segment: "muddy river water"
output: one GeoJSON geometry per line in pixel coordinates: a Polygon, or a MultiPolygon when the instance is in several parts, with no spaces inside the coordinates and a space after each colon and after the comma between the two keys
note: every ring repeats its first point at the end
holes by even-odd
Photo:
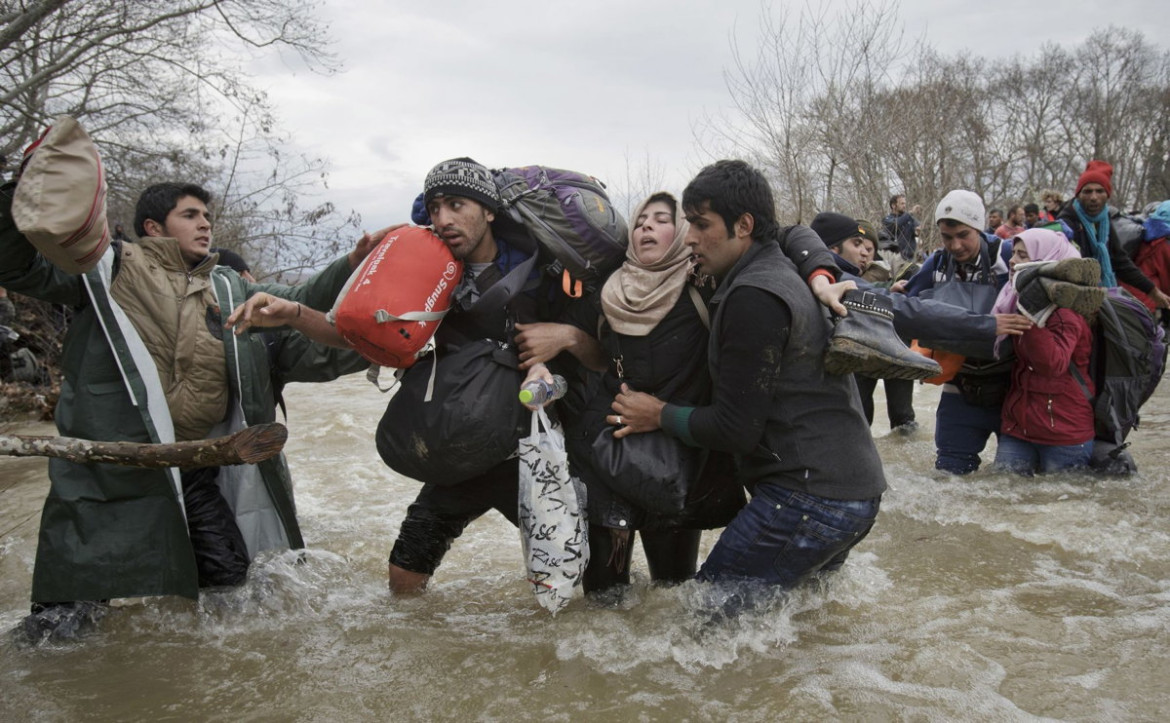
{"type": "MultiPolygon", "coordinates": [[[[619,604],[606,606],[578,598],[554,618],[537,605],[524,578],[516,530],[495,513],[476,521],[453,547],[424,597],[394,598],[386,587],[386,556],[417,484],[389,472],[376,455],[371,435],[388,399],[356,375],[329,384],[289,386],[289,455],[307,551],[303,565],[290,553],[262,557],[241,589],[205,595],[198,603],[177,599],[121,600],[95,631],[79,642],[25,646],[0,633],[0,705],[4,720],[194,720],[235,721],[481,720],[606,721],[1165,720],[1170,704],[1170,393],[1164,382],[1132,438],[1142,473],[1127,479],[1053,477],[1028,480],[985,471],[964,479],[936,475],[932,469],[934,388],[918,387],[915,401],[922,428],[911,438],[890,435],[879,419],[874,429],[890,485],[877,526],[836,577],[720,626],[704,626],[696,583],[666,589],[649,586],[639,552],[632,589],[619,604]]],[[[40,505],[48,488],[44,459],[0,459],[0,628],[7,632],[26,615],[40,505]]],[[[5,430],[51,435],[47,423],[5,430]]]]}

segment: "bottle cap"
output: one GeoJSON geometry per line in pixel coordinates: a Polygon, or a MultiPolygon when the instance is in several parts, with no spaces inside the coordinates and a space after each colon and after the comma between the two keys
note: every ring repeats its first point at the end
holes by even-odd
{"type": "Polygon", "coordinates": [[[525,404],[529,404],[534,400],[535,396],[531,389],[521,389],[518,396],[521,403],[525,404]]]}

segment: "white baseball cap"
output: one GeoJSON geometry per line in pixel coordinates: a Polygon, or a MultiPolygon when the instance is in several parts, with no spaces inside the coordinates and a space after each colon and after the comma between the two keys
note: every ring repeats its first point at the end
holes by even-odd
{"type": "Polygon", "coordinates": [[[945,195],[936,208],[935,219],[936,223],[943,220],[948,220],[967,225],[980,230],[984,227],[986,216],[985,206],[980,196],[970,190],[956,189],[945,195]]]}

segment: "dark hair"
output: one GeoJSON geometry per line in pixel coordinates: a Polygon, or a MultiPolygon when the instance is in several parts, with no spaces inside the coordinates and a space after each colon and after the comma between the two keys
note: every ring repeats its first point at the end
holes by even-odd
{"type": "Polygon", "coordinates": [[[721,160],[703,168],[688,184],[683,193],[682,204],[684,211],[688,214],[698,213],[704,204],[723,219],[729,236],[734,235],[734,224],[744,214],[751,214],[755,223],[751,235],[754,242],[774,239],[777,228],[773,196],[767,180],[761,172],[740,160],[721,160]]]}
{"type": "Polygon", "coordinates": [[[643,206],[647,206],[652,203],[659,202],[665,203],[670,207],[672,215],[677,219],[678,213],[678,203],[675,197],[671,194],[665,191],[661,191],[653,194],[646,200],[643,206]]]}
{"type": "Polygon", "coordinates": [[[152,220],[164,226],[167,217],[181,198],[188,196],[196,197],[207,206],[211,203],[211,194],[196,184],[159,183],[146,188],[139,196],[136,207],[134,225],[135,232],[140,238],[147,235],[144,226],[145,220],[152,220]]]}
{"type": "Polygon", "coordinates": [[[1002,218],[1004,214],[1003,210],[998,208],[993,208],[988,211],[988,216],[995,214],[999,215],[1002,218]]]}
{"type": "Polygon", "coordinates": [[[214,247],[209,249],[209,253],[217,253],[219,256],[218,264],[222,266],[227,266],[239,273],[250,272],[250,267],[246,260],[238,253],[229,249],[220,247],[214,247]]]}
{"type": "Polygon", "coordinates": [[[1026,214],[1028,213],[1039,214],[1040,208],[1038,204],[1034,203],[1028,203],[1023,207],[1026,214]]]}
{"type": "Polygon", "coordinates": [[[1008,212],[1009,217],[1013,213],[1018,209],[1023,210],[1024,207],[1019,204],[1015,204],[1010,206],[1008,212]]]}
{"type": "MultiPolygon", "coordinates": [[[[968,224],[949,218],[946,218],[937,220],[936,226],[944,226],[950,229],[965,226],[971,228],[968,224]]],[[[979,229],[975,229],[976,231],[980,231],[979,229]]]]}
{"type": "Polygon", "coordinates": [[[905,194],[895,194],[890,197],[888,204],[892,210],[896,203],[899,198],[904,198],[905,194]]]}

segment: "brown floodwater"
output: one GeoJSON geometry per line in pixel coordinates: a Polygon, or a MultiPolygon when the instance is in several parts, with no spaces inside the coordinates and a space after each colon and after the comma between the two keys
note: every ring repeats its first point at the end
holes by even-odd
{"type": "MultiPolygon", "coordinates": [[[[1162,720],[1170,708],[1170,395],[1164,383],[1131,438],[1142,472],[1126,480],[1062,476],[1026,480],[984,471],[963,479],[936,475],[932,469],[934,387],[919,387],[915,401],[922,427],[912,438],[888,436],[880,384],[876,433],[890,485],[877,526],[837,576],[718,626],[704,625],[701,586],[652,587],[639,552],[630,593],[614,607],[577,599],[554,618],[537,605],[525,580],[516,530],[494,513],[475,522],[451,550],[425,596],[397,599],[386,590],[386,554],[418,484],[393,474],[377,458],[371,435],[388,399],[356,375],[329,384],[289,386],[288,452],[308,551],[301,565],[290,552],[261,558],[241,589],[205,595],[198,603],[177,599],[120,600],[96,631],[79,641],[28,647],[0,633],[0,706],[6,720],[181,720],[246,721],[471,720],[614,721],[1162,720]]],[[[44,459],[0,459],[0,628],[7,632],[26,615],[40,505],[48,488],[44,459]]],[[[43,423],[6,431],[52,434],[43,423]]],[[[706,534],[704,553],[717,534],[706,534]]]]}

